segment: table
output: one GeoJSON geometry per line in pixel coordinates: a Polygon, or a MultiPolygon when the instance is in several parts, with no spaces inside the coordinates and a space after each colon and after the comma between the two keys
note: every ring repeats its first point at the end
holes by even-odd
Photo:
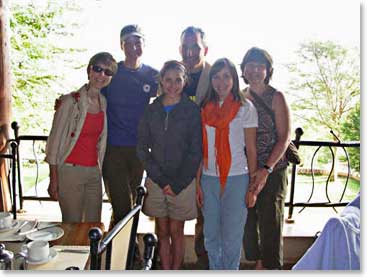
{"type": "Polygon", "coordinates": [[[97,227],[101,229],[103,234],[104,230],[105,232],[104,225],[102,222],[84,222],[82,223],[61,223],[61,227],[64,231],[64,235],[60,238],[57,240],[50,242],[50,245],[82,245],[89,246],[90,242],[89,241],[88,233],[91,227],[97,227]]]}
{"type": "MultiPolygon", "coordinates": [[[[81,223],[61,223],[61,227],[64,231],[64,235],[60,238],[54,241],[50,241],[50,247],[55,246],[61,248],[64,246],[69,246],[82,247],[85,249],[89,249],[89,244],[90,244],[88,235],[90,228],[95,227],[101,228],[102,232],[105,232],[104,224],[100,222],[85,222],[81,223]]],[[[68,263],[68,262],[78,258],[78,254],[70,253],[58,253],[57,261],[50,261],[49,263],[41,265],[28,265],[28,269],[34,270],[43,269],[51,270],[60,269],[64,269],[68,266],[74,265],[73,264],[61,265],[64,262],[68,263]]],[[[26,242],[4,242],[6,249],[16,253],[20,252],[21,246],[26,242]]],[[[85,268],[89,268],[89,257],[85,267],[85,268]]],[[[54,222],[48,222],[51,223],[56,223],[54,222]]]]}

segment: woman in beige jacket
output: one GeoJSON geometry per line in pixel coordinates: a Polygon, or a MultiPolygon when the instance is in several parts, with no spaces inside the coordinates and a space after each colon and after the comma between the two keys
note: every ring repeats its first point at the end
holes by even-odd
{"type": "Polygon", "coordinates": [[[110,53],[103,52],[95,55],[90,59],[87,69],[89,82],[76,91],[61,97],[61,103],[55,113],[51,130],[46,147],[46,160],[50,167],[50,182],[48,190],[51,199],[58,200],[61,209],[63,222],[97,222],[101,220],[102,198],[101,169],[105,150],[107,130],[106,101],[100,90],[109,84],[117,69],[116,62],[110,53]]]}

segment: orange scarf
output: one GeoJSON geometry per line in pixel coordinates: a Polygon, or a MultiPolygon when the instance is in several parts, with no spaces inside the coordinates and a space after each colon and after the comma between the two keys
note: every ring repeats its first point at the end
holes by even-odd
{"type": "Polygon", "coordinates": [[[215,144],[216,166],[217,172],[219,169],[219,177],[222,191],[224,189],[230,168],[231,164],[231,153],[229,141],[229,124],[237,114],[241,105],[241,102],[235,102],[232,94],[229,94],[225,99],[221,107],[218,102],[210,102],[205,105],[201,112],[202,119],[203,145],[203,157],[204,167],[208,169],[208,139],[205,124],[215,128],[215,144]]]}

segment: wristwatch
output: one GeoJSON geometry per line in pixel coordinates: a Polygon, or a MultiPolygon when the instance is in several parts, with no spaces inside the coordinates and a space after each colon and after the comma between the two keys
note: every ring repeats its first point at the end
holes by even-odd
{"type": "Polygon", "coordinates": [[[265,164],[264,165],[263,167],[267,170],[269,174],[273,172],[273,168],[265,164]]]}

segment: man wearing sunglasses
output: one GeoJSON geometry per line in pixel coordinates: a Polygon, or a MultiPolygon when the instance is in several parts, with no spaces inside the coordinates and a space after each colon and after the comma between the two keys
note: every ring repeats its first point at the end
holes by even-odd
{"type": "Polygon", "coordinates": [[[151,97],[155,97],[157,93],[158,85],[156,78],[159,71],[141,62],[144,49],[144,36],[139,26],[135,25],[128,25],[122,28],[120,35],[121,48],[125,56],[125,60],[118,63],[118,70],[116,74],[112,79],[111,84],[101,91],[107,100],[108,133],[106,153],[103,165],[103,177],[107,193],[111,202],[113,211],[113,222],[116,223],[128,214],[131,209],[135,199],[136,193],[136,187],[140,185],[143,173],[143,167],[136,155],[137,131],[137,126],[145,108],[149,103],[151,97]]]}

